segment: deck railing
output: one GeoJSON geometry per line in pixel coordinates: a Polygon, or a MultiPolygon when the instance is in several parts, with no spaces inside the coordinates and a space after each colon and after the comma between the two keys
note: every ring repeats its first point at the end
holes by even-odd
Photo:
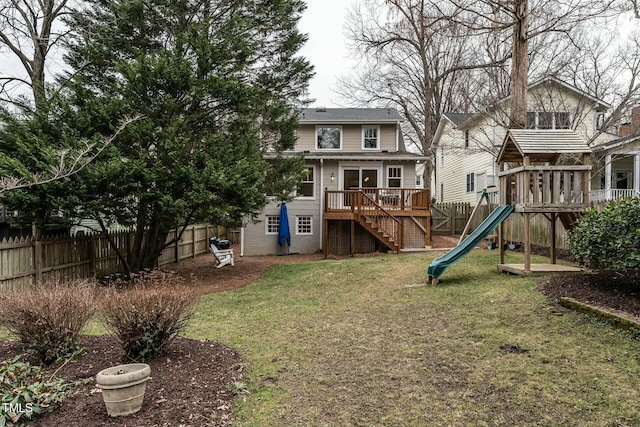
{"type": "Polygon", "coordinates": [[[388,211],[401,210],[430,210],[430,191],[425,189],[397,188],[358,188],[360,189],[337,191],[325,191],[325,208],[327,211],[346,210],[353,210],[359,206],[358,194],[364,194],[373,201],[388,211]]]}
{"type": "Polygon", "coordinates": [[[589,203],[589,172],[592,166],[584,165],[565,165],[561,166],[523,166],[508,170],[500,173],[500,196],[501,204],[510,204],[523,205],[527,207],[566,207],[570,205],[584,205],[589,203]]]}
{"type": "Polygon", "coordinates": [[[596,202],[623,199],[629,197],[640,197],[640,190],[630,189],[601,189],[597,190],[590,190],[590,200],[596,202]]]}

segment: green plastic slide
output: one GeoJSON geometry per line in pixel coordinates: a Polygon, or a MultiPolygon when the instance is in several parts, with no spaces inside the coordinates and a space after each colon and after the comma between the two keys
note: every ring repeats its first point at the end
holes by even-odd
{"type": "Polygon", "coordinates": [[[499,205],[480,225],[476,230],[454,248],[443,256],[439,257],[432,261],[428,268],[428,278],[430,282],[434,279],[439,278],[447,268],[463,257],[474,248],[483,240],[501,223],[514,211],[514,205],[499,205]]]}

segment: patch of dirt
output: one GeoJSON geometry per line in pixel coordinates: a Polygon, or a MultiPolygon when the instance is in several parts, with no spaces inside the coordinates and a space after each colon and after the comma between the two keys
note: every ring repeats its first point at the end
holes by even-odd
{"type": "Polygon", "coordinates": [[[173,266],[167,266],[167,268],[178,273],[186,279],[184,285],[197,294],[201,295],[235,289],[257,280],[267,269],[274,265],[313,261],[324,259],[323,254],[295,254],[280,256],[261,256],[239,257],[239,248],[234,245],[234,266],[226,266],[216,269],[214,257],[210,254],[197,256],[196,258],[186,259],[173,266]]]}

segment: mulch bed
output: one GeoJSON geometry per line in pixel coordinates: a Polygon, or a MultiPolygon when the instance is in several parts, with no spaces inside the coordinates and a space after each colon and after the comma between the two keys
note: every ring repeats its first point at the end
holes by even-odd
{"type": "MultiPolygon", "coordinates": [[[[53,413],[48,414],[34,424],[38,426],[63,426],[67,427],[120,426],[134,427],[145,426],[227,426],[232,424],[232,404],[236,396],[232,392],[234,383],[242,381],[242,359],[240,354],[215,341],[178,338],[171,343],[166,353],[150,362],[151,374],[143,406],[138,413],[124,417],[110,418],[106,413],[101,394],[93,382],[78,389],[78,394],[53,413]]],[[[553,302],[562,297],[570,297],[587,304],[620,310],[634,316],[640,316],[640,270],[613,271],[555,276],[537,288],[553,302]]],[[[266,269],[275,264],[319,260],[322,255],[305,255],[236,258],[236,266],[213,269],[213,257],[201,256],[182,263],[174,269],[186,279],[186,284],[194,293],[203,294],[234,289],[256,280],[266,269]]],[[[95,376],[100,370],[128,361],[122,360],[122,351],[114,336],[82,336],[79,343],[88,351],[77,361],[71,362],[57,374],[71,381],[95,376]]],[[[0,341],[0,360],[8,359],[23,351],[20,343],[13,341],[0,341]]],[[[533,247],[533,252],[546,255],[546,249],[533,247]]],[[[569,255],[561,251],[559,258],[569,259],[569,255]]],[[[447,247],[448,242],[442,241],[440,247],[447,247]]],[[[55,366],[47,369],[53,372],[55,366]]]]}
{"type": "Polygon", "coordinates": [[[606,309],[611,309],[621,311],[636,317],[640,317],[640,270],[605,270],[589,273],[578,273],[554,276],[539,285],[539,291],[555,302],[562,297],[569,297],[589,305],[606,309]]]}
{"type": "MultiPolygon", "coordinates": [[[[173,341],[165,354],[149,362],[152,376],[148,382],[142,410],[129,416],[112,418],[107,415],[102,396],[94,381],[77,389],[77,394],[54,412],[46,415],[33,424],[39,426],[91,427],[110,426],[222,426],[230,424],[232,402],[237,397],[230,392],[230,385],[242,380],[242,360],[239,354],[215,341],[186,339],[178,337],[173,341]]],[[[115,336],[82,336],[79,343],[88,351],[76,361],[72,361],[61,369],[57,376],[73,381],[95,376],[99,371],[108,367],[128,362],[122,359],[122,351],[115,336]]],[[[22,351],[20,344],[14,341],[0,341],[0,358],[4,360],[22,351]]],[[[46,369],[52,373],[58,366],[52,366],[46,369]]]]}
{"type": "MultiPolygon", "coordinates": [[[[605,309],[611,309],[623,312],[634,317],[640,317],[640,269],[630,269],[628,270],[604,270],[580,273],[575,273],[553,276],[547,281],[540,283],[537,289],[552,301],[556,302],[561,298],[571,298],[588,305],[605,309]]],[[[557,258],[573,263],[577,262],[567,250],[557,249],[557,258]]],[[[533,245],[531,249],[533,254],[549,256],[549,248],[533,245]]],[[[522,247],[516,251],[523,252],[522,247]]]]}

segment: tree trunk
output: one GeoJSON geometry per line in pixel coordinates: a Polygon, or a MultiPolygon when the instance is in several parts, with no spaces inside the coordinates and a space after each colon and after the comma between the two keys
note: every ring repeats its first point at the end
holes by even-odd
{"type": "Polygon", "coordinates": [[[513,52],[511,70],[511,84],[510,128],[522,129],[526,127],[527,119],[527,95],[528,73],[529,64],[528,59],[528,0],[515,0],[515,24],[513,28],[513,52]]]}

